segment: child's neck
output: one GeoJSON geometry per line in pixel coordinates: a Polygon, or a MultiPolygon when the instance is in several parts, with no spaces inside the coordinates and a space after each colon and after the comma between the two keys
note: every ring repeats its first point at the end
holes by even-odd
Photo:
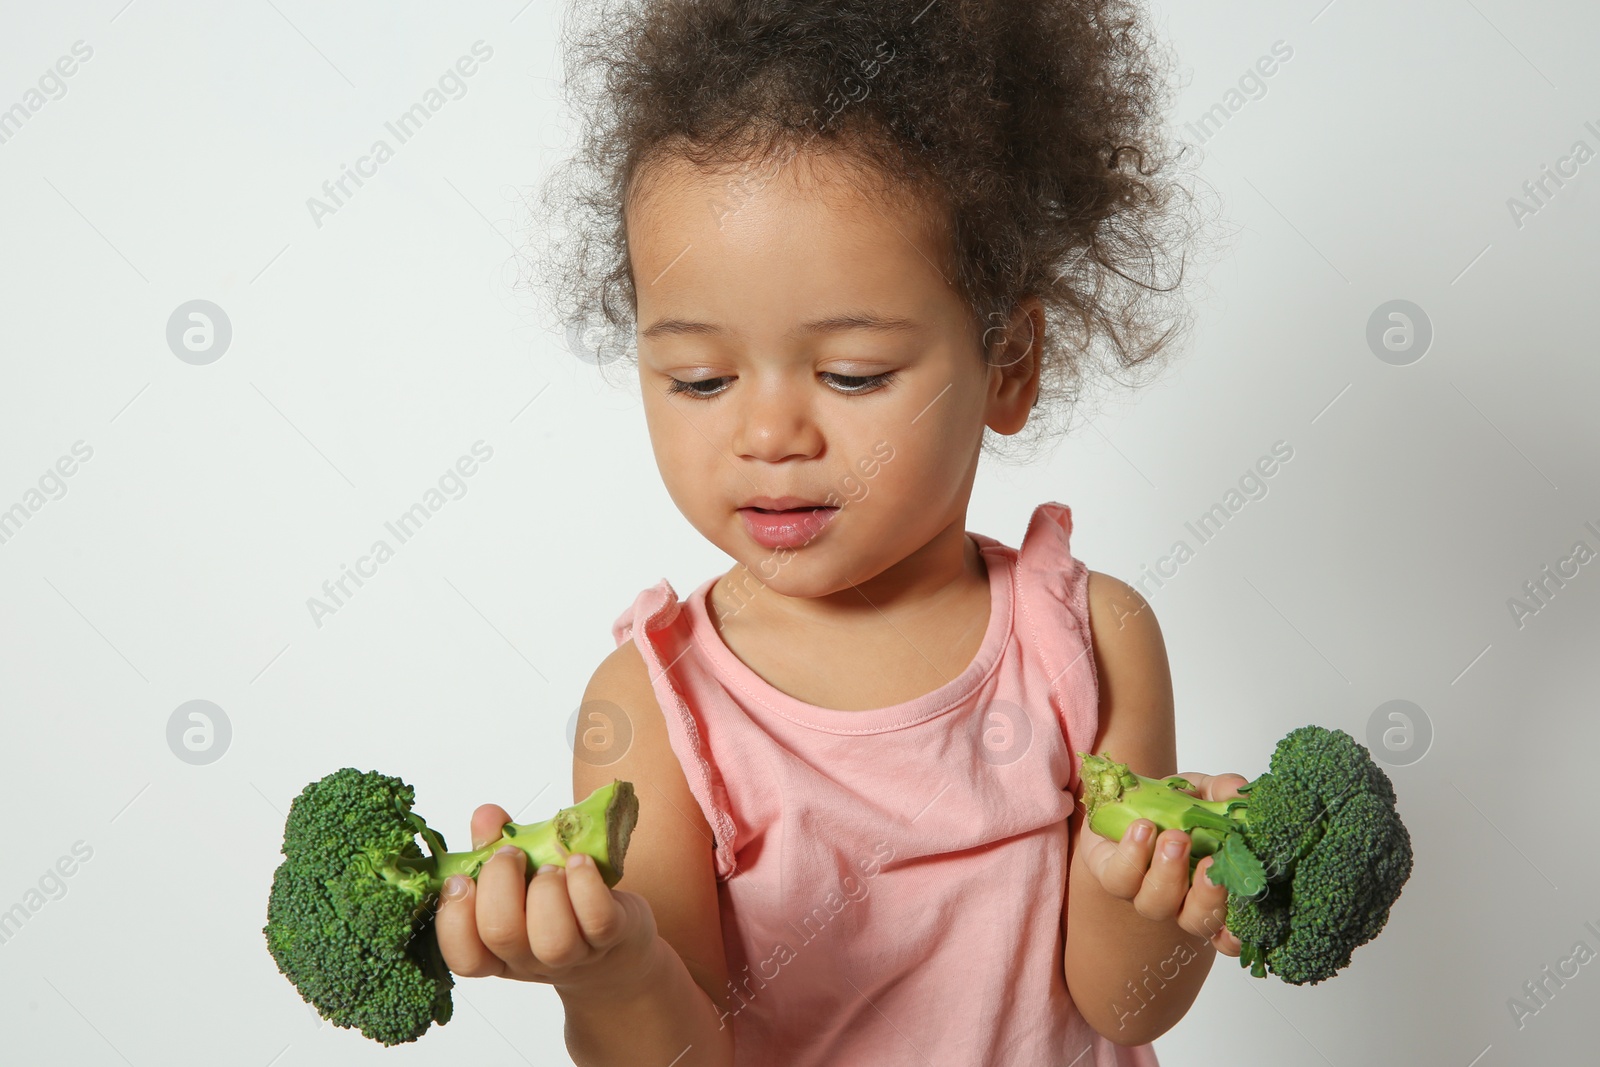
{"type": "Polygon", "coordinates": [[[995,607],[985,561],[976,544],[962,532],[954,548],[955,567],[924,568],[916,576],[894,575],[894,583],[873,580],[825,597],[787,597],[768,586],[753,584],[754,596],[742,595],[737,582],[744,570],[736,566],[710,589],[709,613],[723,643],[749,668],[779,690],[810,705],[845,711],[889,707],[929,693],[963,672],[979,651],[995,607]]]}
{"type": "Polygon", "coordinates": [[[824,627],[848,629],[854,627],[877,628],[902,618],[919,618],[979,595],[986,599],[988,590],[987,568],[977,544],[960,527],[951,527],[894,565],[867,580],[845,585],[841,590],[818,596],[788,596],[760,580],[759,575],[740,562],[719,578],[711,591],[712,616],[720,625],[734,621],[741,629],[755,624],[765,629],[794,631],[824,627]]]}

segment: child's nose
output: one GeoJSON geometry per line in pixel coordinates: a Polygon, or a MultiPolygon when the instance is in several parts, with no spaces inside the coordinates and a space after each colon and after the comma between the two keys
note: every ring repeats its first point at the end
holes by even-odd
{"type": "Polygon", "coordinates": [[[736,455],[768,462],[776,462],[795,456],[809,457],[821,451],[824,437],[809,403],[792,388],[777,387],[753,396],[754,391],[741,397],[732,447],[736,455]]]}

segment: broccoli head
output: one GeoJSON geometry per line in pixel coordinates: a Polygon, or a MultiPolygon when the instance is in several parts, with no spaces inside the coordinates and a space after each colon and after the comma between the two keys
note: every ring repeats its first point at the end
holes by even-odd
{"type": "Polygon", "coordinates": [[[542,823],[504,825],[501,838],[475,851],[448,853],[444,838],[411,811],[415,791],[401,779],[346,767],[308,785],[291,803],[281,848],[285,858],[274,874],[263,933],[278,968],[323,1018],[388,1046],[417,1040],[433,1023],[446,1024],[451,1017],[453,980],[438,947],[433,918],[445,880],[456,873],[476,878],[484,863],[500,848],[512,844],[527,853],[526,874],[547,863],[564,866],[567,853],[590,854],[608,887],[620,881],[628,840],[637,820],[638,803],[631,783],[617,779],[542,823]],[[430,849],[426,857],[415,842],[419,833],[430,849]]]}
{"type": "Polygon", "coordinates": [[[1184,791],[1192,784],[1177,776],[1158,780],[1141,776],[1107,757],[1080,753],[1088,827],[1104,837],[1117,841],[1134,821],[1147,818],[1161,830],[1179,829],[1191,834],[1190,872],[1206,854],[1215,857],[1207,873],[1214,884],[1228,888],[1226,927],[1241,941],[1240,965],[1257,977],[1274,976],[1295,985],[1319,983],[1349,965],[1353,950],[1378,935],[1412,870],[1413,857],[1409,833],[1398,815],[1393,784],[1365,747],[1343,731],[1309,724],[1292,731],[1277,743],[1268,772],[1239,788],[1240,797],[1205,802],[1184,791]]]}

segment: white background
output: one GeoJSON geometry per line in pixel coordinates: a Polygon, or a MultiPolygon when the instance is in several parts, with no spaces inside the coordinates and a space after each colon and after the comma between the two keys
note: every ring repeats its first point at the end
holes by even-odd
{"type": "MultiPolygon", "coordinates": [[[[490,800],[529,820],[571,801],[566,722],[634,594],[665,576],[681,594],[730,564],[674,511],[652,463],[636,391],[607,387],[514,289],[532,189],[565,150],[556,5],[518,1],[411,8],[282,0],[225,5],[8,5],[0,47],[0,108],[11,107],[80,39],[94,54],[0,149],[4,252],[0,257],[0,510],[16,504],[81,439],[94,455],[0,547],[0,794],[6,825],[0,908],[30,911],[0,946],[1,1060],[18,1064],[565,1063],[559,1001],[549,988],[490,979],[459,982],[453,1023],[393,1051],[320,1022],[275,968],[259,932],[288,802],[306,782],[347,763],[401,775],[419,788],[418,809],[461,848],[472,808],[490,800]],[[320,628],[305,605],[480,438],[494,451],[466,487],[320,628]],[[481,38],[494,55],[337,213],[315,224],[305,204],[481,38]],[[167,348],[168,316],[194,298],[222,306],[234,335],[221,360],[193,367],[167,348]],[[220,705],[232,730],[221,759],[193,766],[168,747],[168,720],[194,698],[220,705]],[[47,875],[80,841],[93,855],[55,884],[47,875]]],[[[1307,721],[1345,728],[1360,739],[1385,701],[1413,701],[1433,736],[1425,756],[1389,753],[1417,864],[1387,929],[1335,980],[1307,989],[1253,979],[1220,956],[1192,1012],[1155,1045],[1165,1067],[1198,1067],[1236,1056],[1310,1065],[1579,1063],[1591,1058],[1600,964],[1587,964],[1519,1029],[1507,1002],[1581,943],[1600,951],[1591,811],[1600,562],[1587,564],[1520,627],[1507,602],[1600,529],[1594,297],[1600,225],[1593,161],[1519,226],[1506,202],[1581,140],[1600,151],[1593,5],[1492,0],[1229,2],[1164,9],[1156,24],[1184,64],[1173,122],[1195,122],[1281,39],[1295,54],[1205,143],[1203,173],[1219,192],[1236,237],[1211,275],[1191,347],[1160,382],[1101,411],[1043,462],[981,470],[967,527],[1015,545],[1035,504],[1056,499],[1075,509],[1074,552],[1091,567],[1134,582],[1278,440],[1295,450],[1267,487],[1163,586],[1145,585],[1172,656],[1182,769],[1259,774],[1277,736],[1307,721]],[[1423,307],[1436,334],[1424,359],[1395,367],[1367,347],[1368,316],[1397,297],[1423,307]]]]}

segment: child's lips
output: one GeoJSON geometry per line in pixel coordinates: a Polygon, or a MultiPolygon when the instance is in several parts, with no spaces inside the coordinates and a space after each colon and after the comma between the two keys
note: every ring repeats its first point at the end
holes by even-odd
{"type": "Polygon", "coordinates": [[[829,525],[840,508],[829,506],[813,506],[808,508],[793,508],[780,511],[772,511],[754,507],[739,508],[739,513],[748,533],[754,541],[766,548],[797,548],[809,543],[829,525]]]}
{"type": "Polygon", "coordinates": [[[823,503],[797,496],[787,496],[775,497],[757,496],[747,500],[740,510],[751,509],[769,512],[779,512],[826,507],[823,503]]]}

